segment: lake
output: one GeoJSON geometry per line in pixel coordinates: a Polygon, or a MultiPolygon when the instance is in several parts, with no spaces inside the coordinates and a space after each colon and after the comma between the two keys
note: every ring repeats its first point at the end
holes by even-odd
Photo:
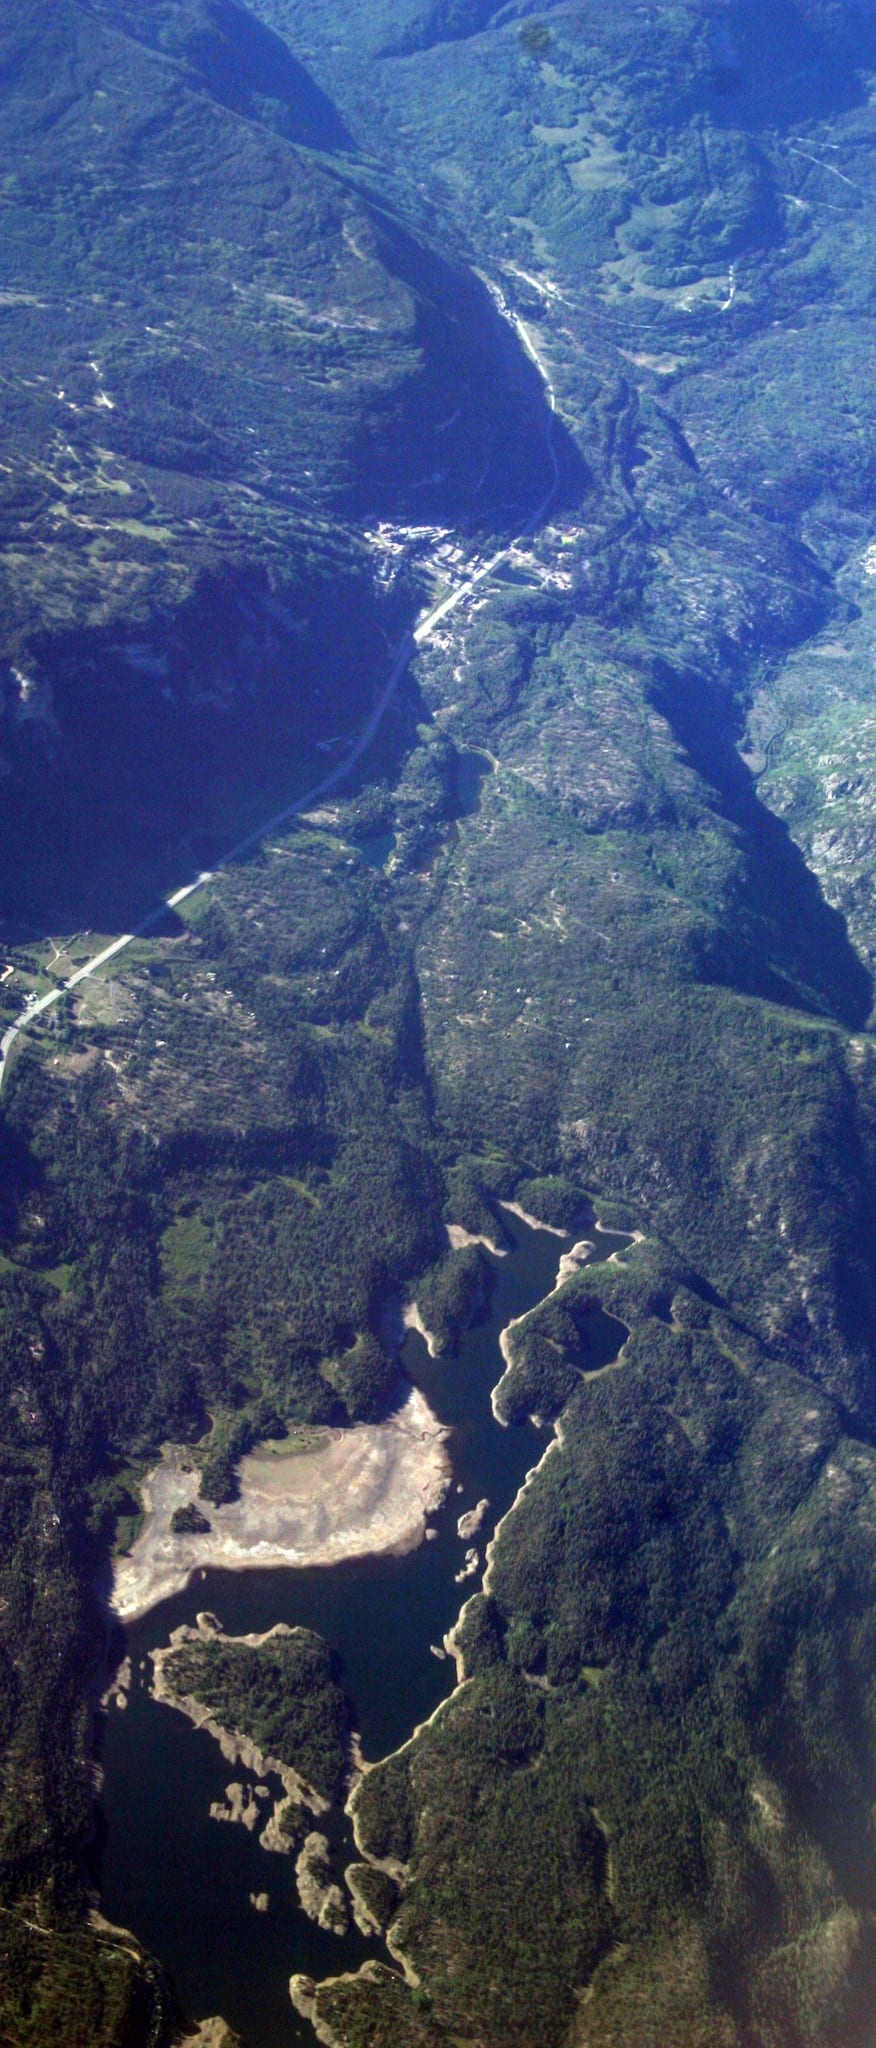
{"type": "MultiPolygon", "coordinates": [[[[120,1649],[133,1660],[133,1681],[125,1712],[111,1704],[101,1722],[99,1753],[106,1774],[93,1861],[103,1911],[114,1924],[130,1928],[166,1968],[184,2011],[199,2018],[220,2012],[244,2036],[247,2048],[291,2048],[314,2038],[290,2005],[287,1980],[294,1971],[320,1977],[351,1969],[385,1949],[353,1932],[345,1938],[321,1931],[299,1910],[293,1857],[267,1853],[244,1827],[212,1821],[208,1810],[230,1780],[247,1781],[250,1774],[224,1760],[214,1739],[150,1696],[148,1651],[166,1644],[171,1630],[206,1608],[217,1615],[229,1636],[268,1629],[278,1620],[318,1631],[338,1654],[365,1756],[372,1761],[398,1747],[454,1687],[455,1666],[433,1654],[481,1577],[456,1585],[466,1546],[457,1535],[457,1517],[486,1495],[492,1505],[476,1540],[480,1551],[552,1437],[552,1431],[498,1426],[489,1399],[503,1369],[498,1340],[503,1329],[552,1290],[561,1253],[574,1241],[502,1215],[512,1249],[506,1257],[487,1256],[493,1278],[489,1302],[453,1358],[430,1359],[421,1337],[411,1332],[402,1351],[403,1367],[449,1430],[453,1478],[444,1506],[430,1521],[436,1536],[404,1557],[378,1556],[328,1568],[199,1573],[190,1587],[120,1632],[120,1649]],[[255,1911],[250,1894],[269,1893],[268,1912],[255,1911]]],[[[353,1846],[348,1822],[339,1814],[314,1822],[333,1842],[339,1882],[353,1846]]],[[[617,1322],[596,1318],[594,1366],[615,1355],[625,1334],[617,1322]]],[[[629,1240],[591,1231],[601,1258],[629,1240]]]]}

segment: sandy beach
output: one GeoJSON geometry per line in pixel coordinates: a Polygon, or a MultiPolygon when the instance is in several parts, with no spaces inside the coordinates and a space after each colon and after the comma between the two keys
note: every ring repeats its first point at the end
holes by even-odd
{"type": "Polygon", "coordinates": [[[147,1520],[129,1555],[115,1562],[110,1600],[119,1619],[132,1620],[184,1587],[200,1568],[242,1569],[333,1564],[367,1554],[408,1551],[423,1541],[427,1517],[439,1507],[451,1476],[444,1431],[419,1391],[413,1388],[402,1406],[387,1422],[327,1432],[317,1449],[292,1456],[248,1457],[240,1461],[240,1498],[220,1507],[200,1503],[211,1528],[199,1534],[173,1534],[170,1525],[174,1509],[197,1500],[198,1473],[190,1468],[190,1454],[171,1445],[143,1488],[147,1520]]]}

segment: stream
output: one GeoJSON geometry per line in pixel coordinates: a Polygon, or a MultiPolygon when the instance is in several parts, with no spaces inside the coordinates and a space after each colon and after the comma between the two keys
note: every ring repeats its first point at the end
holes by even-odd
{"type": "MultiPolygon", "coordinates": [[[[214,1738],[151,1697],[149,1651],[167,1643],[171,1630],[207,1608],[230,1636],[265,1630],[280,1621],[316,1630],[337,1651],[365,1757],[373,1761],[398,1747],[453,1688],[454,1662],[432,1654],[481,1580],[484,1546],[551,1438],[552,1431],[498,1426],[489,1398],[504,1369],[498,1343],[501,1330],[551,1292],[562,1252],[574,1241],[502,1214],[512,1251],[504,1257],[487,1255],[493,1276],[489,1302],[454,1356],[431,1360],[421,1337],[410,1331],[401,1354],[402,1366],[449,1430],[453,1477],[444,1505],[431,1520],[434,1537],[403,1557],[377,1556],[327,1568],[199,1572],[188,1588],[119,1632],[119,1650],[133,1662],[132,1684],[124,1712],[111,1702],[99,1723],[98,1752],[105,1774],[94,1853],[94,1875],[107,1919],[131,1930],[165,1967],[184,2014],[199,2018],[221,2013],[251,2048],[295,2048],[314,2039],[291,2005],[287,1984],[293,1971],[319,1978],[356,1968],[369,1956],[387,1956],[383,1946],[352,1931],[344,1937],[321,1930],[299,1909],[293,1856],[269,1852],[240,1824],[218,1824],[208,1813],[231,1780],[251,1782],[251,1774],[224,1759],[214,1738]],[[491,1507],[475,1540],[482,1564],[477,1577],[456,1585],[467,1545],[457,1536],[457,1518],[486,1495],[491,1507]],[[251,1899],[267,1892],[267,1910],[257,1910],[251,1899]]],[[[347,1817],[335,1812],[312,1823],[331,1840],[337,1881],[354,1851],[347,1817]]],[[[596,1368],[616,1355],[623,1335],[618,1323],[596,1312],[589,1363],[596,1368]]],[[[604,1259],[629,1239],[591,1230],[597,1256],[604,1259]]]]}

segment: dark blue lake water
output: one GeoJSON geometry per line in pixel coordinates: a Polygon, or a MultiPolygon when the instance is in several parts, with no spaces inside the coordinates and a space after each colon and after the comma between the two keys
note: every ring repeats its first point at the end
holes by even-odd
{"type": "MultiPolygon", "coordinates": [[[[337,1650],[366,1758],[375,1759],[397,1747],[453,1687],[454,1665],[431,1654],[480,1580],[454,1583],[466,1549],[456,1533],[457,1517],[486,1495],[492,1507],[478,1538],[480,1551],[551,1436],[530,1426],[503,1430],[491,1414],[490,1395],[503,1370],[498,1341],[501,1329],[551,1291],[561,1253],[571,1241],[507,1218],[513,1249],[505,1258],[491,1258],[492,1292],[481,1321],[467,1335],[456,1358],[430,1360],[421,1338],[411,1332],[401,1353],[405,1369],[449,1429],[453,1479],[444,1507],[432,1521],[437,1536],[406,1557],[377,1557],[330,1568],[209,1573],[126,1629],[123,1648],[133,1661],[134,1679],[126,1711],[110,1706],[102,1727],[100,1753],[106,1774],[94,1866],[107,1918],[132,1930],[167,1969],[183,2008],[197,2018],[220,2012],[245,2038],[247,2048],[287,2048],[314,2039],[288,2001],[288,1980],[294,1970],[320,1977],[352,1968],[380,1949],[354,1932],[344,1939],[321,1931],[298,1908],[293,1858],[266,1852],[242,1826],[214,1822],[208,1812],[230,1780],[246,1780],[247,1772],[224,1761],[214,1740],[149,1695],[148,1650],[166,1644],[171,1630],[205,1608],[215,1612],[229,1635],[264,1630],[280,1621],[314,1628],[337,1650]],[[249,1895],[268,1892],[268,1912],[256,1912],[249,1895]]],[[[352,1847],[347,1822],[339,1816],[318,1825],[337,1846],[339,1879],[352,1847]]],[[[616,1352],[623,1332],[606,1320],[595,1365],[616,1352]]],[[[597,1232],[598,1256],[603,1257],[627,1240],[597,1232]]]]}

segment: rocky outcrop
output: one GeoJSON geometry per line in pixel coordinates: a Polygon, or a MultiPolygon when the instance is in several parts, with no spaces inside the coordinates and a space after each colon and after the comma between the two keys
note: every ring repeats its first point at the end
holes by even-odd
{"type": "Polygon", "coordinates": [[[314,1830],[306,1838],[296,1862],[296,1875],[300,1905],[305,1913],[323,1929],[340,1934],[346,1933],[349,1925],[349,1915],[347,1902],[340,1887],[332,1880],[328,1839],[314,1830]]]}

